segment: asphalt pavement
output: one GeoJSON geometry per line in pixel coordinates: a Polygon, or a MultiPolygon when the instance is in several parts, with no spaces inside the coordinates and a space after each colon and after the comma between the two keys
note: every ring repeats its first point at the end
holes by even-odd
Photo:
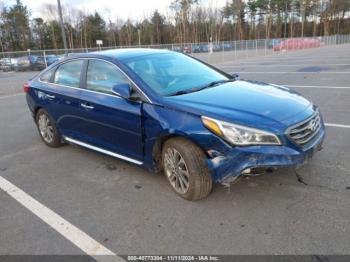
{"type": "Polygon", "coordinates": [[[40,139],[26,104],[24,95],[20,93],[23,82],[34,73],[0,73],[0,176],[17,187],[70,224],[64,231],[56,228],[44,221],[43,212],[36,215],[12,196],[0,189],[0,254],[86,254],[81,246],[85,238],[70,240],[66,237],[71,233],[72,225],[107,249],[118,255],[143,254],[350,254],[350,248],[350,78],[350,44],[284,53],[216,64],[229,73],[239,73],[242,78],[289,86],[319,105],[327,123],[327,135],[323,150],[316,154],[309,164],[298,171],[305,183],[299,183],[292,169],[283,169],[270,174],[242,179],[230,187],[216,185],[208,198],[197,202],[189,202],[176,196],[169,187],[164,176],[154,174],[135,165],[75,146],[69,145],[57,149],[47,148],[40,139]]]}

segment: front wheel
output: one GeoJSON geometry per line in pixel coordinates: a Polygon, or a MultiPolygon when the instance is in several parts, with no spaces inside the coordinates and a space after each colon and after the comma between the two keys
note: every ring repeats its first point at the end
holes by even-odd
{"type": "Polygon", "coordinates": [[[38,129],[40,135],[45,144],[51,147],[58,147],[64,145],[61,141],[61,137],[56,127],[54,122],[46,110],[40,108],[36,115],[36,122],[38,129]]]}
{"type": "Polygon", "coordinates": [[[165,142],[162,152],[162,161],[165,174],[172,188],[177,194],[186,199],[191,201],[203,199],[210,194],[212,187],[212,178],[207,163],[207,159],[202,150],[190,141],[183,138],[178,137],[176,138],[172,138],[165,142]]]}

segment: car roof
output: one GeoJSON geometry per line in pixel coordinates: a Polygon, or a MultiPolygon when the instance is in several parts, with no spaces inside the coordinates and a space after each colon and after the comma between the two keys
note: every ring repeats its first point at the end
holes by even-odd
{"type": "Polygon", "coordinates": [[[85,53],[69,53],[68,55],[64,55],[65,58],[62,61],[73,59],[86,58],[107,58],[114,59],[122,61],[131,58],[148,55],[157,54],[175,53],[176,52],[170,50],[164,49],[139,48],[125,48],[121,49],[115,49],[100,51],[85,53]]]}
{"type": "Polygon", "coordinates": [[[92,54],[96,54],[101,55],[120,60],[141,56],[155,54],[157,54],[173,52],[166,49],[162,50],[163,49],[140,48],[126,48],[124,49],[117,49],[94,52],[90,53],[92,54]]]}

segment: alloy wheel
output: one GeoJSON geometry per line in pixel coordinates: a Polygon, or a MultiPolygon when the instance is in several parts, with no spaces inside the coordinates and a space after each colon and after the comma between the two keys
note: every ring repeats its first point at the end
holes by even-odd
{"type": "Polygon", "coordinates": [[[168,148],[164,155],[164,166],[165,172],[168,178],[171,185],[175,190],[176,192],[180,194],[184,194],[188,191],[189,187],[189,172],[186,164],[183,157],[181,155],[176,149],[172,148],[168,148]]]}
{"type": "Polygon", "coordinates": [[[38,125],[40,133],[43,139],[48,143],[52,143],[54,138],[54,130],[49,118],[48,117],[46,114],[41,114],[39,117],[38,121],[38,125]]]}

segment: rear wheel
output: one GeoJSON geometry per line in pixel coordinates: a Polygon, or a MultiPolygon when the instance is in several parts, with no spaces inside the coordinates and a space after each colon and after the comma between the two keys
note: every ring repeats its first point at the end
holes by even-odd
{"type": "Polygon", "coordinates": [[[38,129],[40,135],[45,144],[51,147],[58,147],[64,145],[61,141],[61,137],[56,127],[54,122],[46,110],[40,108],[36,115],[36,122],[38,129]]]}
{"type": "Polygon", "coordinates": [[[210,172],[207,165],[207,159],[202,150],[190,141],[180,137],[178,138],[172,138],[165,142],[162,152],[162,157],[164,172],[172,188],[177,194],[186,199],[191,201],[202,199],[210,194],[212,187],[212,180],[210,172]]]}

